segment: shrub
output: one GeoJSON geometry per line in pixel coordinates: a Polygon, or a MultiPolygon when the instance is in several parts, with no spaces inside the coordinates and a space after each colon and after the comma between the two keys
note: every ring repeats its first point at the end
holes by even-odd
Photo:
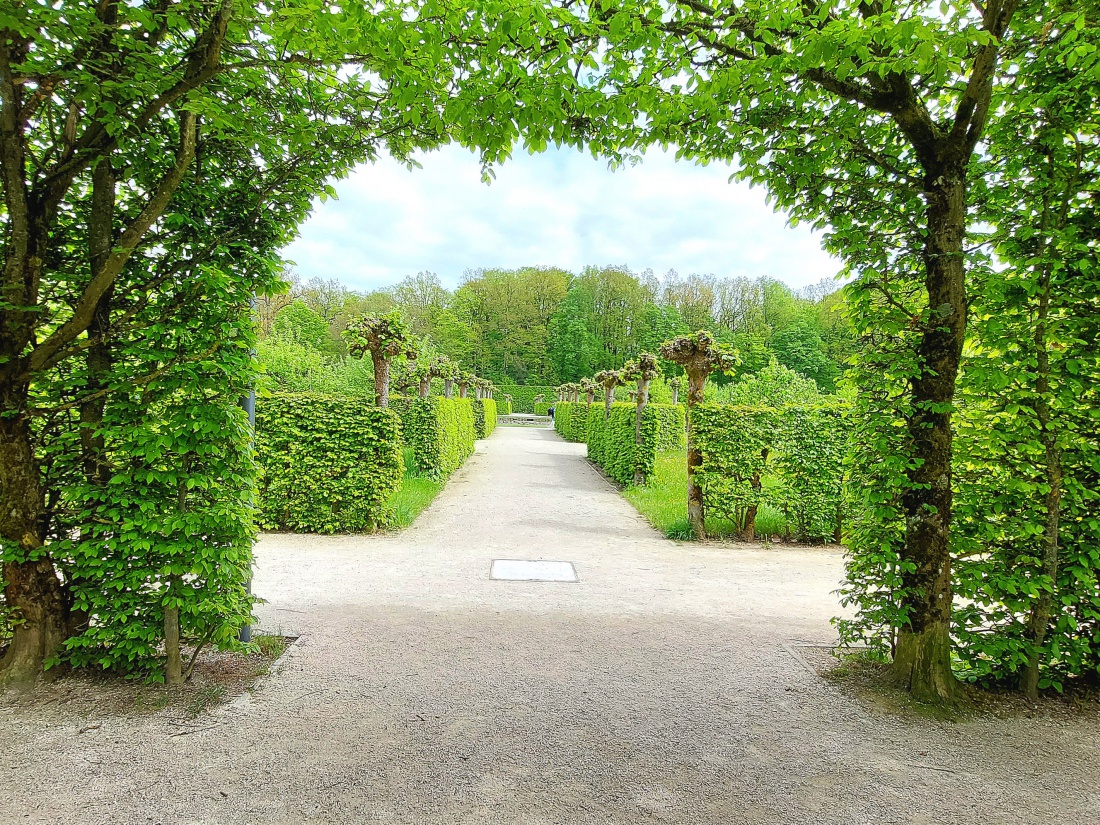
{"type": "Polygon", "coordinates": [[[497,406],[495,401],[490,398],[472,400],[472,408],[474,419],[476,438],[481,439],[487,438],[495,430],[497,422],[497,406]]]}
{"type": "Polygon", "coordinates": [[[703,458],[697,474],[707,507],[736,523],[744,536],[751,537],[758,512],[765,502],[783,513],[790,531],[800,540],[826,541],[837,539],[843,489],[843,458],[847,440],[843,408],[836,406],[797,406],[782,408],[735,406],[706,403],[695,407],[693,436],[703,458]]]}
{"type": "Polygon", "coordinates": [[[404,443],[412,449],[417,472],[437,480],[444,479],[457,469],[474,450],[476,436],[474,410],[471,399],[434,396],[427,399],[413,398],[393,398],[390,404],[401,417],[404,443]]]}
{"type": "Polygon", "coordinates": [[[684,408],[679,406],[647,404],[643,413],[642,426],[642,449],[638,450],[635,439],[636,407],[633,403],[617,403],[612,405],[609,418],[604,421],[604,408],[600,405],[592,405],[588,411],[587,422],[588,457],[604,469],[609,476],[622,485],[634,484],[636,469],[647,482],[652,474],[656,457],[662,442],[674,445],[668,449],[682,448],[684,439],[684,408]]]}
{"type": "Polygon", "coordinates": [[[579,402],[557,402],[555,406],[554,426],[556,430],[564,439],[574,442],[586,442],[587,424],[585,408],[586,404],[579,402]]]}
{"type": "Polygon", "coordinates": [[[497,411],[498,416],[505,415],[511,415],[513,411],[511,401],[502,397],[501,399],[496,401],[497,411]]]}
{"type": "Polygon", "coordinates": [[[367,406],[360,401],[312,395],[282,395],[264,399],[257,407],[256,450],[265,475],[260,489],[260,519],[263,527],[323,533],[372,530],[384,524],[388,516],[386,503],[398,488],[402,479],[401,424],[395,411],[367,406]]]}
{"type": "Polygon", "coordinates": [[[539,415],[548,415],[551,404],[546,402],[540,402],[534,405],[534,414],[539,415]]]}
{"type": "Polygon", "coordinates": [[[515,413],[535,414],[535,398],[542,395],[547,405],[556,398],[557,388],[552,386],[524,385],[507,385],[497,387],[494,393],[494,398],[501,399],[507,394],[512,396],[512,408],[515,413]]]}

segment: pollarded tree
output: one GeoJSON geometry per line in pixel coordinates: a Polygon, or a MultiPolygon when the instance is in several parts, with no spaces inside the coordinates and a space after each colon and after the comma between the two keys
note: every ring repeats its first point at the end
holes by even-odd
{"type": "Polygon", "coordinates": [[[686,426],[688,489],[688,517],[696,537],[702,539],[706,537],[704,503],[701,489],[695,481],[695,472],[702,463],[702,456],[693,440],[692,415],[694,406],[702,402],[706,379],[714,371],[729,372],[736,368],[739,361],[735,353],[725,346],[718,344],[710,332],[700,331],[692,335],[682,336],[662,344],[659,353],[662,358],[677,364],[685,370],[688,384],[686,426]]]}
{"type": "Polygon", "coordinates": [[[444,383],[444,397],[448,399],[452,398],[455,379],[459,372],[458,365],[451,359],[445,355],[441,355],[431,361],[430,374],[430,378],[442,379],[444,383]]]}
{"type": "Polygon", "coordinates": [[[596,392],[599,386],[592,378],[585,378],[580,381],[580,383],[585,396],[586,407],[590,407],[594,402],[596,392]]]}
{"type": "MultiPolygon", "coordinates": [[[[648,402],[650,382],[661,375],[657,357],[649,353],[643,353],[623,367],[623,377],[627,380],[632,380],[636,382],[636,391],[634,400],[636,404],[635,439],[636,449],[640,455],[643,440],[642,425],[645,408],[648,402]]],[[[635,467],[634,485],[641,485],[645,483],[645,472],[639,467],[635,467]]]]}
{"type": "Polygon", "coordinates": [[[614,402],[615,389],[625,383],[621,371],[615,370],[605,370],[598,373],[594,376],[594,380],[602,387],[604,392],[605,422],[609,420],[611,407],[614,402]]]}
{"type": "Polygon", "coordinates": [[[681,376],[675,376],[667,379],[667,383],[671,391],[672,397],[672,402],[674,405],[679,403],[679,395],[682,389],[683,383],[681,376]]]}
{"type": "Polygon", "coordinates": [[[388,408],[391,360],[404,352],[413,361],[416,356],[413,339],[399,312],[392,312],[378,317],[366,316],[350,321],[343,335],[348,343],[349,354],[355,357],[363,357],[369,353],[374,369],[375,397],[377,406],[388,408]]]}
{"type": "Polygon", "coordinates": [[[469,388],[475,379],[473,374],[463,371],[459,371],[456,380],[458,384],[460,398],[467,398],[469,388]]]}

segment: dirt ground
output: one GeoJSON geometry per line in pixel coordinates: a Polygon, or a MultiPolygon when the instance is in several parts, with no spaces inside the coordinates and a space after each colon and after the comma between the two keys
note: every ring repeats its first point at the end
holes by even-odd
{"type": "Polygon", "coordinates": [[[564,443],[547,429],[501,428],[462,469],[413,528],[393,537],[264,536],[258,547],[254,590],[268,601],[258,609],[263,630],[301,637],[255,690],[207,713],[183,733],[170,712],[92,714],[85,705],[0,706],[0,823],[195,825],[354,823],[518,823],[522,825],[827,823],[1092,824],[1100,811],[1100,720],[1092,713],[1045,712],[939,721],[890,713],[816,674],[808,645],[829,645],[843,560],[834,550],[678,545],[657,535],[583,459],[583,446],[564,443]],[[495,558],[572,561],[580,577],[576,584],[490,581],[489,564],[495,558]]]}

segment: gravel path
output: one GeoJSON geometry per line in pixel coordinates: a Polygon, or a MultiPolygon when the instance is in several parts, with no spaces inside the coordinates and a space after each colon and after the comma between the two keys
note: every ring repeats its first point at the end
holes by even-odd
{"type": "Polygon", "coordinates": [[[196,825],[354,823],[646,824],[855,823],[1096,823],[1100,809],[1100,726],[1094,717],[1066,722],[1049,718],[984,719],[954,724],[900,719],[869,710],[815,675],[796,651],[797,643],[829,643],[842,560],[835,551],[683,546],[661,539],[583,459],[583,447],[562,442],[550,430],[502,428],[465,465],[414,528],[393,537],[264,536],[259,546],[255,590],[269,602],[259,609],[264,628],[303,635],[260,689],[203,718],[188,736],[165,715],[89,720],[61,707],[4,710],[0,723],[0,822],[196,825]],[[487,579],[494,557],[574,561],[580,583],[499,582],[487,579]]]}

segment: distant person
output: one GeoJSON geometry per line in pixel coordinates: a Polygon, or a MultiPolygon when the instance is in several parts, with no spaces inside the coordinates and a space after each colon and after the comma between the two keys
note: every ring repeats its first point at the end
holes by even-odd
{"type": "Polygon", "coordinates": [[[553,405],[548,408],[548,413],[549,415],[552,419],[553,421],[555,411],[555,407],[553,405]]]}

